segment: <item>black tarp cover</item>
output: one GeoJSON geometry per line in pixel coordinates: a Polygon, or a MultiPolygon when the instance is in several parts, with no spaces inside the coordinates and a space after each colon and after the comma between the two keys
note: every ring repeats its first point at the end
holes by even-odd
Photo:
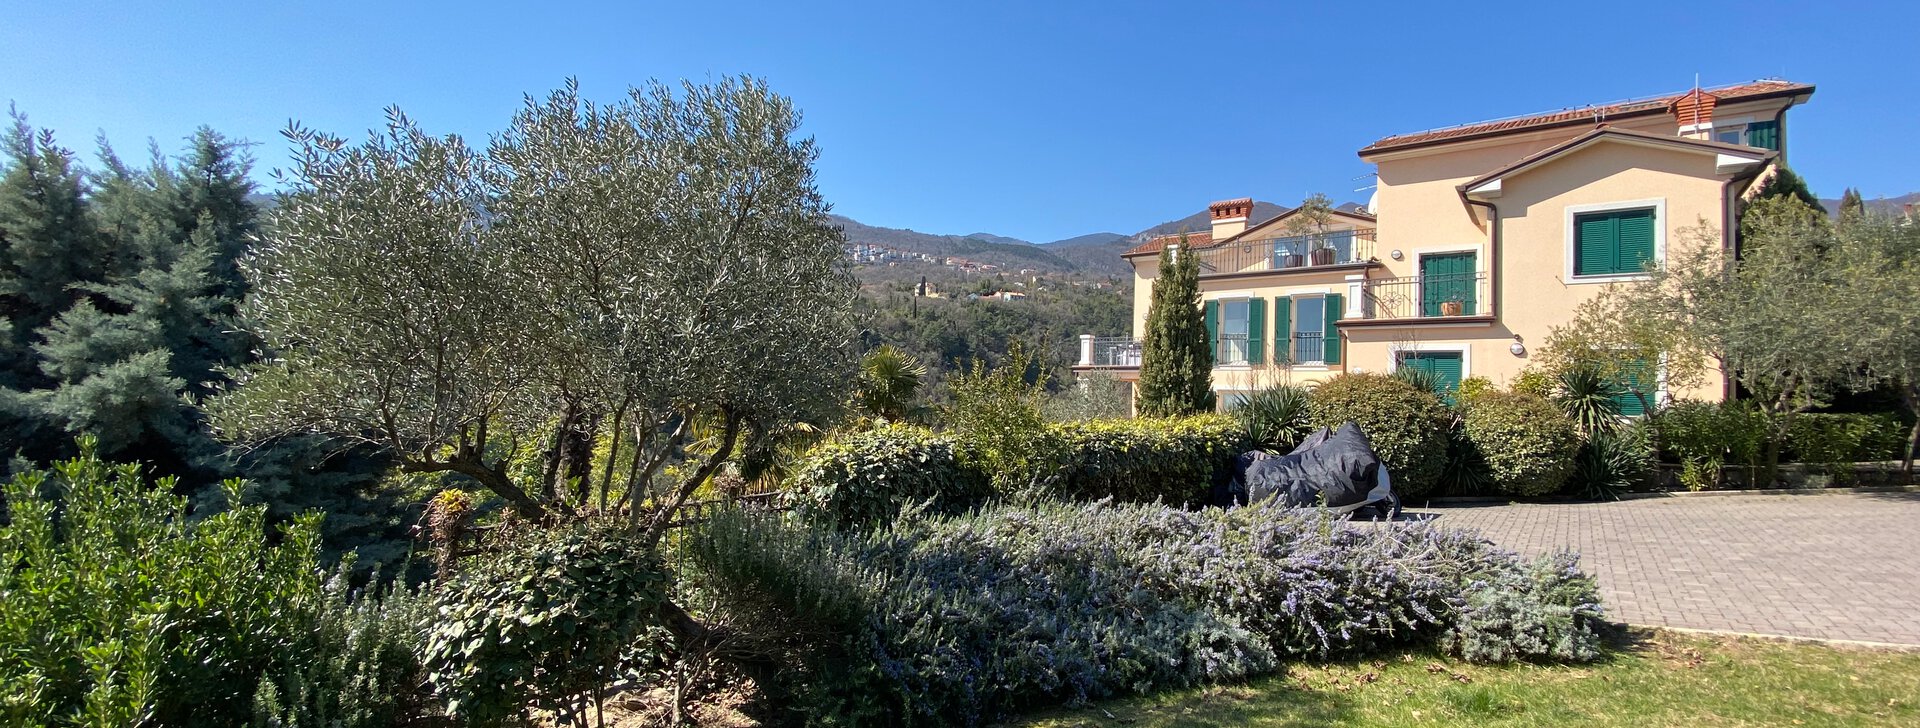
{"type": "Polygon", "coordinates": [[[1283,505],[1298,506],[1322,505],[1335,510],[1350,511],[1366,505],[1392,499],[1390,480],[1364,433],[1351,421],[1332,431],[1322,428],[1311,435],[1286,456],[1275,456],[1258,452],[1242,454],[1236,466],[1238,486],[1230,499],[1236,503],[1251,503],[1277,497],[1283,505]]]}

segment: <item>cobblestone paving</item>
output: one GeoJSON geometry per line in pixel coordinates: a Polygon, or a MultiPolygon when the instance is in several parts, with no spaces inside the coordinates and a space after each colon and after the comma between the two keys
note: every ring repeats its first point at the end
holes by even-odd
{"type": "Polygon", "coordinates": [[[1920,645],[1920,492],[1663,498],[1594,504],[1459,506],[1410,509],[1408,514],[1431,514],[1439,525],[1479,529],[1496,543],[1523,553],[1545,553],[1568,547],[1581,553],[1583,568],[1597,577],[1611,619],[1628,623],[1787,636],[1920,645]]]}

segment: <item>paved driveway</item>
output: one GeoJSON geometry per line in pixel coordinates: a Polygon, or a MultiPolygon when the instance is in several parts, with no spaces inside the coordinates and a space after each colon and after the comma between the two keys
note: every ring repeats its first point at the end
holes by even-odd
{"type": "Polygon", "coordinates": [[[1544,553],[1568,547],[1582,553],[1582,566],[1597,577],[1611,618],[1628,623],[1789,636],[1920,645],[1920,493],[1757,495],[1644,499],[1601,504],[1516,505],[1435,507],[1409,511],[1433,515],[1440,525],[1480,529],[1496,543],[1524,553],[1544,553]]]}

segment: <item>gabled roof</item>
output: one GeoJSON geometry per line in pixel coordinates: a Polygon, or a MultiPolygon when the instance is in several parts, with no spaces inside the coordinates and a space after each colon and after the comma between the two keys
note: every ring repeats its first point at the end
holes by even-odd
{"type": "MultiPolygon", "coordinates": [[[[1569,126],[1596,125],[1619,119],[1642,117],[1668,113],[1676,103],[1695,92],[1687,91],[1648,98],[1605,104],[1385,137],[1360,150],[1361,157],[1387,152],[1522,132],[1569,126]]],[[[1717,98],[1717,103],[1726,104],[1782,97],[1809,95],[1814,91],[1814,85],[1769,79],[1702,90],[1717,98]]]]}
{"type": "Polygon", "coordinates": [[[1511,164],[1489,172],[1458,186],[1460,193],[1485,197],[1498,196],[1500,184],[1505,178],[1516,175],[1565,155],[1600,142],[1615,141],[1645,146],[1658,146],[1717,155],[1717,167],[1723,174],[1740,171],[1778,156],[1778,152],[1761,148],[1614,128],[1604,125],[1591,131],[1523,158],[1511,164]]]}
{"type": "MultiPolygon", "coordinates": [[[[1241,232],[1227,238],[1215,240],[1210,231],[1186,233],[1188,247],[1194,249],[1209,248],[1247,238],[1295,214],[1301,208],[1295,207],[1261,223],[1247,228],[1241,232]]],[[[1124,258],[1148,254],[1157,254],[1168,244],[1178,242],[1179,234],[1156,236],[1120,255],[1124,258]]],[[[1377,222],[1374,216],[1363,212],[1336,208],[1329,211],[1333,215],[1367,223],[1377,222]]]]}

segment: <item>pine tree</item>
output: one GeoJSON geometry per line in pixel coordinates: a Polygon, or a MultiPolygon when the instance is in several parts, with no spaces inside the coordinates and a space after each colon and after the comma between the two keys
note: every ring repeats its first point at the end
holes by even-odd
{"type": "Polygon", "coordinates": [[[1162,250],[1147,319],[1137,400],[1138,412],[1144,416],[1175,416],[1210,411],[1214,406],[1214,395],[1211,388],[1212,350],[1201,312],[1198,287],[1198,260],[1187,249],[1187,238],[1182,236],[1177,247],[1170,246],[1162,250]]]}

